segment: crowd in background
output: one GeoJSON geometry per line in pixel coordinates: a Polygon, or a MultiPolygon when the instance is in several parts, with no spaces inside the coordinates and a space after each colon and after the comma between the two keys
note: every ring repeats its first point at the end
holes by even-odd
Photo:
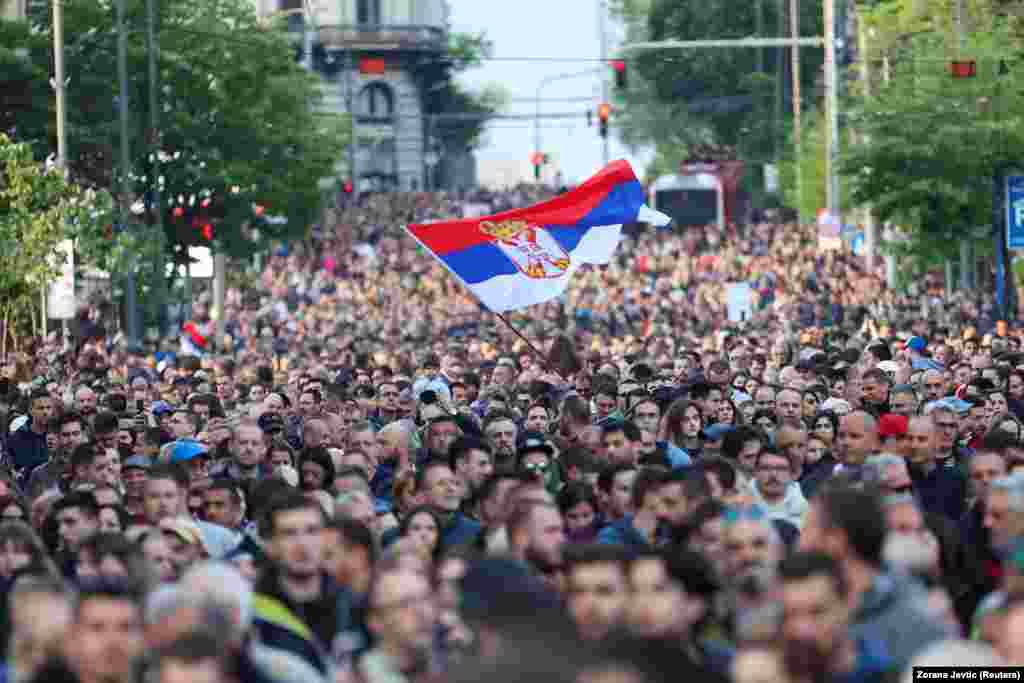
{"type": "Polygon", "coordinates": [[[7,604],[0,626],[6,653],[0,679],[83,683],[285,681],[365,682],[523,680],[660,682],[687,676],[741,683],[891,680],[915,664],[1024,665],[1024,356],[1019,328],[994,316],[991,296],[943,300],[927,280],[898,295],[848,250],[819,251],[813,228],[765,220],[749,225],[658,232],[629,228],[610,265],[579,272],[563,298],[510,315],[515,331],[484,310],[402,230],[402,225],[528,205],[547,195],[527,187],[503,193],[367,195],[331,213],[307,241],[275,250],[246,286],[229,289],[221,339],[204,294],[175,343],[130,353],[110,325],[86,310],[69,345],[53,335],[6,359],[0,386],[0,586],[7,604]],[[742,281],[754,290],[750,317],[729,322],[728,287],[742,281]]]}

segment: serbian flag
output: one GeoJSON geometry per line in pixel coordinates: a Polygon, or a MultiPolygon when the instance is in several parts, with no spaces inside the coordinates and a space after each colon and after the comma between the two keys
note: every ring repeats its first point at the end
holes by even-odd
{"type": "Polygon", "coordinates": [[[621,160],[612,163],[571,192],[530,207],[469,219],[407,226],[407,231],[428,250],[488,308],[495,312],[504,312],[548,301],[564,292],[573,273],[583,264],[606,264],[619,244],[622,224],[636,221],[665,226],[671,218],[647,207],[641,186],[628,162],[621,160]]]}

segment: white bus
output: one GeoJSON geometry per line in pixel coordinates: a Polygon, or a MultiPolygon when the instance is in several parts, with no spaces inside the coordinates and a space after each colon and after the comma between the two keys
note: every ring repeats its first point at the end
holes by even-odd
{"type": "Polygon", "coordinates": [[[694,226],[702,226],[714,223],[724,229],[726,218],[725,194],[717,174],[696,169],[693,173],[665,175],[658,177],[650,187],[650,203],[652,207],[672,217],[674,225],[682,228],[694,226]]]}

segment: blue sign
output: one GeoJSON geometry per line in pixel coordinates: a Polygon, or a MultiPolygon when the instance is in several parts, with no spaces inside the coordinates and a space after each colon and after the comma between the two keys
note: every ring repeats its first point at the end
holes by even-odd
{"type": "Polygon", "coordinates": [[[1006,175],[1005,195],[1007,236],[1007,245],[1009,249],[1024,249],[1024,176],[1018,175],[1006,175]]]}

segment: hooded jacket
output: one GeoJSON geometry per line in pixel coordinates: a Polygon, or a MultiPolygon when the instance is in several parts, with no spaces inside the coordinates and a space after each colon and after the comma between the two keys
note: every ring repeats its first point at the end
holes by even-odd
{"type": "Polygon", "coordinates": [[[783,499],[777,503],[773,504],[766,502],[758,489],[756,479],[751,479],[750,484],[750,489],[756,504],[763,508],[769,519],[780,519],[790,523],[798,528],[802,528],[803,519],[810,506],[801,490],[800,485],[796,482],[791,482],[787,485],[783,499]]]}
{"type": "Polygon", "coordinates": [[[922,586],[910,577],[891,573],[880,573],[876,577],[871,587],[862,597],[852,616],[851,633],[854,637],[885,643],[894,668],[903,670],[914,655],[933,642],[952,636],[927,610],[927,595],[922,586]]]}

